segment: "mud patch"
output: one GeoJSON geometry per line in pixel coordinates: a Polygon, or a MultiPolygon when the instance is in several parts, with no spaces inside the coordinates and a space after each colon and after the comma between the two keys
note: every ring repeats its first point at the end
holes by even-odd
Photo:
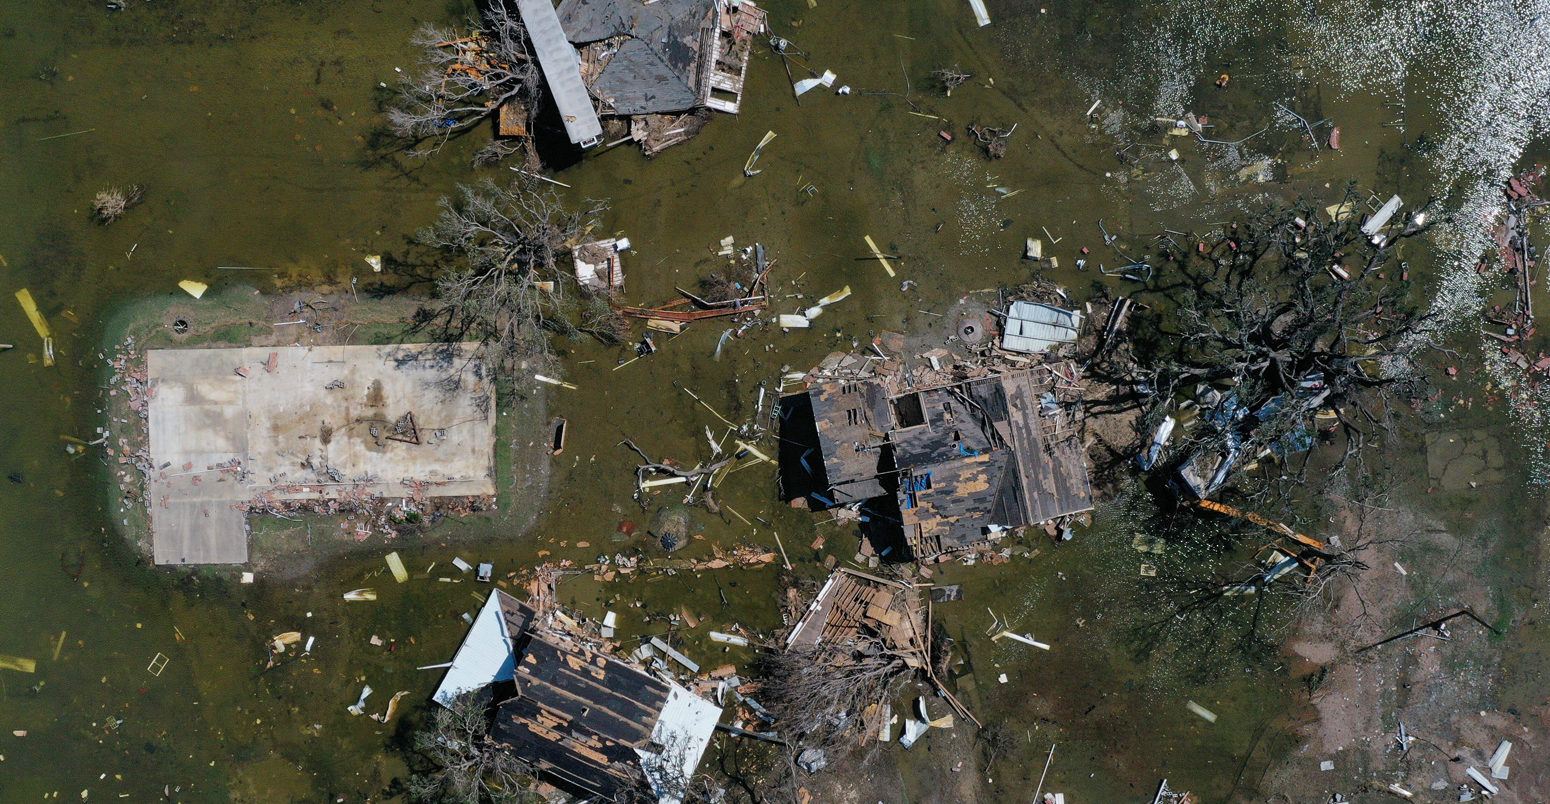
{"type": "Polygon", "coordinates": [[[1435,485],[1447,490],[1452,490],[1502,484],[1506,480],[1505,461],[1498,438],[1484,431],[1476,429],[1446,432],[1430,432],[1426,434],[1426,441],[1428,476],[1435,485]]]}

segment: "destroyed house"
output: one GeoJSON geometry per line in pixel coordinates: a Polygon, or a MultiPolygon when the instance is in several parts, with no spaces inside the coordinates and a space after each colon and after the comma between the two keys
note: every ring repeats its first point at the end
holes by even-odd
{"type": "Polygon", "coordinates": [[[752,3],[726,0],[563,0],[557,12],[568,40],[580,50],[582,75],[603,113],[624,116],[673,113],[703,107],[734,113],[738,111],[747,55],[733,56],[749,35],[763,30],[764,13],[752,3]]]}
{"type": "Polygon", "coordinates": [[[604,131],[599,117],[627,120],[628,138],[640,142],[648,156],[692,137],[709,120],[707,110],[738,113],[754,36],[765,31],[766,12],[745,0],[563,0],[557,10],[550,0],[516,0],[550,91],[571,142],[585,148],[602,142],[604,131]]]}
{"type": "MultiPolygon", "coordinates": [[[[803,489],[813,508],[829,508],[859,501],[874,493],[897,505],[896,526],[913,559],[920,560],[972,547],[1002,531],[1091,510],[1091,492],[1084,451],[1069,415],[1044,389],[1048,383],[1035,380],[1034,368],[932,387],[907,389],[890,395],[882,381],[874,378],[819,382],[782,403],[783,437],[806,447],[782,448],[783,479],[788,494],[803,489]]],[[[888,517],[872,505],[872,527],[883,527],[888,517]]]]}
{"type": "Polygon", "coordinates": [[[664,804],[679,803],[721,715],[721,709],[674,682],[603,653],[577,635],[545,624],[546,617],[498,589],[489,597],[449,667],[435,698],[445,705],[469,691],[484,695],[493,706],[492,739],[534,766],[549,781],[582,798],[609,799],[644,782],[664,804]]]}
{"type": "Polygon", "coordinates": [[[713,3],[702,0],[662,0],[648,5],[637,0],[564,0],[559,7],[560,22],[572,44],[582,48],[583,73],[590,91],[606,113],[629,115],[683,111],[704,103],[700,94],[703,54],[714,31],[713,3]],[[603,44],[599,49],[586,47],[595,43],[603,44]]]}

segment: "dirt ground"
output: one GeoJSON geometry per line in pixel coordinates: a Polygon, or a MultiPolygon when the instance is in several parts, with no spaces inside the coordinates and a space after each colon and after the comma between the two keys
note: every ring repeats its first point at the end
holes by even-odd
{"type": "Polygon", "coordinates": [[[914,804],[952,804],[990,800],[982,783],[982,758],[974,737],[975,729],[972,724],[944,730],[932,730],[907,752],[872,750],[854,754],[842,763],[843,769],[804,777],[799,782],[811,795],[813,804],[870,804],[901,801],[901,791],[916,790],[917,797],[907,799],[914,804]]]}
{"type": "Polygon", "coordinates": [[[1509,615],[1483,579],[1501,574],[1496,562],[1508,545],[1483,533],[1453,533],[1438,523],[1390,509],[1365,509],[1349,504],[1339,512],[1334,531],[1366,534],[1372,541],[1362,555],[1369,568],[1356,583],[1340,583],[1327,609],[1310,613],[1288,648],[1293,674],[1307,678],[1313,717],[1299,730],[1301,741],[1284,761],[1271,767],[1247,801],[1282,802],[1402,800],[1401,789],[1420,802],[1459,801],[1466,792],[1482,799],[1480,786],[1465,775],[1470,766],[1490,777],[1489,758],[1502,740],[1512,740],[1508,779],[1493,781],[1501,790],[1493,800],[1525,804],[1550,800],[1550,764],[1543,759],[1550,731],[1550,703],[1541,692],[1531,709],[1503,707],[1505,654],[1512,650],[1522,623],[1509,615]],[[1375,643],[1466,607],[1507,633],[1504,639],[1466,616],[1449,621],[1442,632],[1431,629],[1369,649],[1375,643]],[[1320,770],[1325,760],[1334,762],[1333,770],[1320,770]]]}

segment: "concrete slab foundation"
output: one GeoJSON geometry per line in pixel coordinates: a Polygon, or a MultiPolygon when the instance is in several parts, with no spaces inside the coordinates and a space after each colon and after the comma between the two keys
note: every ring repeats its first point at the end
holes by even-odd
{"type": "Polygon", "coordinates": [[[411,344],[407,345],[158,350],[148,352],[150,454],[155,470],[150,482],[154,557],[157,564],[244,563],[247,559],[246,512],[276,501],[492,495],[495,410],[493,382],[475,344],[411,344]]]}

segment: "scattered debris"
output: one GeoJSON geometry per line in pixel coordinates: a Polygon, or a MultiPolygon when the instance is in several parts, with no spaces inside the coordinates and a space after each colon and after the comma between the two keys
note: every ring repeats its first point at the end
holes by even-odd
{"type": "MultiPolygon", "coordinates": [[[[406,690],[396,692],[389,701],[386,709],[383,713],[370,715],[372,718],[382,723],[386,723],[394,717],[396,713],[401,699],[410,693],[406,690]]],[[[358,703],[364,703],[364,697],[358,703]]]]}
{"type": "Polygon", "coordinates": [[[579,390],[578,386],[558,379],[539,374],[533,375],[534,380],[547,384],[556,386],[570,390],[579,390]]]}
{"type": "Polygon", "coordinates": [[[1152,804],[1199,804],[1199,799],[1191,793],[1175,791],[1169,787],[1167,779],[1162,779],[1152,804]]]}
{"type": "Polygon", "coordinates": [[[750,646],[751,642],[748,638],[738,635],[712,631],[707,635],[711,640],[720,643],[744,647],[750,646]]]}
{"type": "Polygon", "coordinates": [[[0,669],[6,669],[26,673],[34,673],[36,669],[36,661],[29,658],[0,654],[0,669]]]}
{"type": "Polygon", "coordinates": [[[736,316],[761,310],[767,306],[766,283],[768,273],[775,261],[766,261],[764,247],[756,243],[750,251],[737,260],[739,270],[751,272],[752,279],[746,286],[739,282],[732,282],[730,286],[739,294],[727,299],[709,299],[701,298],[681,288],[676,288],[684,298],[676,299],[655,308],[616,306],[615,311],[623,316],[651,320],[684,323],[719,317],[736,316]]]}
{"type": "Polygon", "coordinates": [[[1005,638],[1035,647],[1046,651],[1051,650],[1051,645],[1036,641],[1029,635],[1017,634],[1009,630],[1003,630],[995,635],[991,638],[993,642],[1005,638]]]}
{"type": "Polygon", "coordinates": [[[870,256],[875,257],[882,266],[890,278],[897,276],[889,261],[889,256],[882,253],[873,240],[870,235],[864,235],[864,240],[870,252],[870,256]]]}
{"type": "Polygon", "coordinates": [[[364,707],[367,699],[373,691],[369,684],[363,687],[356,703],[347,707],[347,711],[354,716],[359,716],[364,714],[364,707]]]}
{"type": "Polygon", "coordinates": [[[41,313],[28,289],[24,288],[16,291],[15,295],[24,312],[43,342],[43,363],[46,368],[54,365],[53,341],[50,328],[45,318],[41,313]]]}
{"type": "Polygon", "coordinates": [[[621,253],[631,248],[628,238],[609,238],[579,244],[572,252],[576,278],[581,287],[596,293],[611,294],[623,292],[625,281],[621,253]]]}
{"type": "Polygon", "coordinates": [[[819,86],[832,87],[837,77],[835,73],[826,69],[821,77],[809,78],[796,81],[793,86],[795,93],[798,97],[819,86]]]}
{"type": "Polygon", "coordinates": [[[1051,351],[1062,345],[1076,342],[1081,329],[1083,319],[1080,311],[1066,310],[1051,306],[1022,301],[1014,301],[1008,309],[1001,345],[1004,350],[1024,354],[1040,354],[1051,351]]]}
{"type": "Polygon", "coordinates": [[[1488,794],[1494,796],[1500,792],[1499,787],[1494,784],[1483,774],[1474,767],[1469,765],[1464,772],[1472,779],[1488,794]]]}
{"type": "Polygon", "coordinates": [[[977,123],[973,123],[967,127],[967,131],[984,149],[988,157],[992,159],[999,159],[1005,157],[1007,153],[1009,139],[1017,127],[1017,123],[1006,129],[1002,129],[977,123]]]}

